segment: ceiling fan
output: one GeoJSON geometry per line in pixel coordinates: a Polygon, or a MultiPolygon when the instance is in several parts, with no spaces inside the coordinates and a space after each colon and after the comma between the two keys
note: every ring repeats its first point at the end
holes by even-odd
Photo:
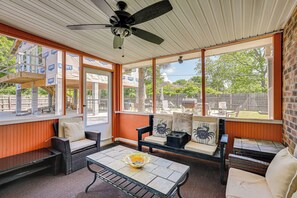
{"type": "Polygon", "coordinates": [[[113,47],[115,49],[121,49],[124,41],[124,38],[129,36],[132,34],[140,38],[159,45],[165,40],[160,37],[154,34],[144,30],[132,26],[151,20],[160,16],[172,10],[172,6],[168,0],[163,0],[147,7],[137,12],[132,15],[125,11],[127,7],[126,3],[122,1],[117,1],[117,6],[119,10],[114,11],[110,6],[105,0],[91,0],[95,5],[109,17],[110,24],[88,24],[68,25],[67,27],[72,30],[82,30],[103,29],[110,28],[112,33],[114,34],[113,47]]]}

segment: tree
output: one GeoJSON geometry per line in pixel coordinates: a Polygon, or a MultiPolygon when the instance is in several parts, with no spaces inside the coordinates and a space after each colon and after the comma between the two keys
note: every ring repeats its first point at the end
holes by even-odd
{"type": "Polygon", "coordinates": [[[170,95],[171,96],[177,94],[184,94],[189,97],[192,97],[200,93],[201,93],[201,77],[199,76],[194,76],[188,80],[182,79],[176,81],[171,84],[167,84],[167,85],[163,87],[165,96],[166,95],[170,95]]]}
{"type": "MultiPolygon", "coordinates": [[[[14,39],[11,39],[5,36],[0,36],[0,70],[4,68],[5,67],[14,65],[16,61],[15,57],[11,58],[10,57],[11,54],[10,53],[12,47],[14,43],[14,39]]],[[[4,76],[6,74],[4,73],[0,73],[0,77],[4,76]]]]}
{"type": "MultiPolygon", "coordinates": [[[[4,69],[5,67],[14,65],[16,62],[16,58],[14,57],[11,58],[10,56],[10,52],[12,47],[14,43],[14,39],[9,38],[5,36],[0,36],[0,70],[4,69]]],[[[0,94],[8,94],[6,95],[14,94],[16,93],[15,86],[16,85],[1,84],[0,87],[1,87],[0,92],[0,94]]],[[[0,77],[2,77],[6,75],[6,73],[2,72],[0,72],[0,77]]],[[[16,69],[13,68],[9,70],[11,72],[16,69]]]]}
{"type": "MultiPolygon", "coordinates": [[[[235,52],[228,53],[216,56],[206,58],[206,92],[209,93],[214,90],[218,93],[263,93],[267,92],[267,65],[264,53],[264,48],[255,48],[257,49],[252,49],[235,52]]],[[[201,73],[201,64],[198,64],[196,68],[197,75],[201,73]]]]}

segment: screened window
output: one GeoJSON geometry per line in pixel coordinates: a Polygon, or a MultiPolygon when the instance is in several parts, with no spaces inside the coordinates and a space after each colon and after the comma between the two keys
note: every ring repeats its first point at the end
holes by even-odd
{"type": "Polygon", "coordinates": [[[4,36],[0,36],[0,115],[0,120],[19,119],[32,116],[58,115],[62,115],[62,91],[61,70],[58,69],[59,63],[58,51],[42,46],[24,41],[17,40],[4,36]],[[28,76],[26,78],[18,77],[21,75],[14,75],[17,73],[28,76]]]}
{"type": "Polygon", "coordinates": [[[267,119],[272,117],[271,98],[272,100],[272,85],[270,77],[272,69],[272,58],[271,45],[267,45],[262,47],[248,49],[221,54],[207,57],[206,60],[206,103],[211,109],[208,115],[213,116],[227,117],[244,118],[267,119]]]}
{"type": "Polygon", "coordinates": [[[152,103],[153,105],[152,98],[152,67],[151,65],[141,66],[135,68],[123,67],[122,75],[123,87],[123,110],[125,111],[140,112],[152,112],[152,103]]]}
{"type": "MultiPolygon", "coordinates": [[[[175,62],[163,63],[160,60],[157,66],[156,73],[157,107],[156,112],[159,113],[186,112],[190,112],[201,116],[202,111],[201,88],[201,75],[200,68],[201,62],[198,58],[186,60],[183,60],[184,57],[178,57],[174,60],[180,59],[180,62],[176,61],[175,62]]],[[[197,58],[198,54],[195,54],[197,58]]]]}

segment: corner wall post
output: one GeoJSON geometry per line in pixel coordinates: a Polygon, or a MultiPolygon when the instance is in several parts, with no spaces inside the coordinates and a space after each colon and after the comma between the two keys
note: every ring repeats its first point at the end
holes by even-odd
{"type": "Polygon", "coordinates": [[[201,63],[202,79],[202,87],[201,91],[202,89],[201,93],[202,95],[201,94],[202,98],[202,116],[205,116],[206,114],[206,110],[205,106],[206,100],[205,85],[206,85],[205,80],[205,49],[201,49],[201,61],[202,65],[201,63]]]}
{"type": "Polygon", "coordinates": [[[157,100],[156,102],[157,98],[156,95],[157,97],[156,82],[157,84],[156,79],[156,60],[154,57],[152,60],[152,77],[153,83],[152,81],[153,89],[152,87],[153,94],[152,92],[153,105],[152,103],[153,109],[153,113],[156,113],[156,109],[158,108],[156,108],[157,100]]]}

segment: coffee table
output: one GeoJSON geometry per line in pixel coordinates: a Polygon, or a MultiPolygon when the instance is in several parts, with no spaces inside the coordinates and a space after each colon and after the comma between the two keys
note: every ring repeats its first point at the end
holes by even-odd
{"type": "Polygon", "coordinates": [[[182,197],[180,193],[180,188],[187,181],[189,174],[189,166],[151,155],[150,156],[150,162],[140,169],[136,169],[131,167],[122,161],[123,157],[130,153],[137,152],[136,150],[119,145],[99,152],[86,157],[87,163],[87,168],[94,174],[94,178],[91,184],[87,186],[85,192],[87,193],[90,188],[98,178],[113,185],[124,192],[134,197],[173,197],[177,193],[179,197],[182,197]],[[100,167],[100,171],[96,171],[90,167],[91,163],[100,167]]]}

